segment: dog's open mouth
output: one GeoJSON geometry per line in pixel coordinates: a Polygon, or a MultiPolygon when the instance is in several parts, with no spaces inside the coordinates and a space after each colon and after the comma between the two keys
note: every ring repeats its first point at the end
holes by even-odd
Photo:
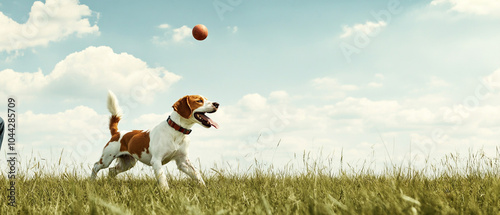
{"type": "Polygon", "coordinates": [[[205,112],[197,112],[193,114],[196,120],[197,119],[203,125],[208,128],[210,128],[212,126],[217,129],[219,127],[217,123],[207,116],[206,117],[205,112]]]}

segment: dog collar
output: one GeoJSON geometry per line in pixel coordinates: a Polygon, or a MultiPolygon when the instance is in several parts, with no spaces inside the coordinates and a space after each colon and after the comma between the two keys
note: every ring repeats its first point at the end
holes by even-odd
{"type": "Polygon", "coordinates": [[[177,124],[172,120],[171,121],[170,115],[167,120],[168,125],[178,131],[182,133],[187,135],[191,133],[192,131],[193,130],[184,128],[177,124]]]}

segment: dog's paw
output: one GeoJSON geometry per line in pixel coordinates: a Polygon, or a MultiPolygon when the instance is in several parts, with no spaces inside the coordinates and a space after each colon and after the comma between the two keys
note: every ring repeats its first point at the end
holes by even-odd
{"type": "Polygon", "coordinates": [[[167,191],[169,190],[169,186],[168,183],[160,181],[158,184],[158,187],[161,188],[159,189],[163,191],[167,191]]]}
{"type": "Polygon", "coordinates": [[[164,192],[167,192],[169,190],[169,186],[167,185],[165,186],[159,186],[160,190],[164,192]]]}

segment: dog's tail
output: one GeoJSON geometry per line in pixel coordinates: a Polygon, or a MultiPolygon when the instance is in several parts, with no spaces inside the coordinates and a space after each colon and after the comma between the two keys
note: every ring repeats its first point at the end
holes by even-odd
{"type": "Polygon", "coordinates": [[[120,120],[122,115],[122,111],[120,107],[119,106],[118,101],[116,97],[113,92],[109,91],[108,90],[107,107],[108,109],[111,114],[109,125],[110,132],[112,136],[118,133],[118,124],[120,120]]]}

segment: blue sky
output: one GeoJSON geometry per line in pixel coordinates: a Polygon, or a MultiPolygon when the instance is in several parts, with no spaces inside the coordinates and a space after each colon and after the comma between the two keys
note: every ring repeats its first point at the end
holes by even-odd
{"type": "MultiPolygon", "coordinates": [[[[9,1],[0,3],[0,64],[0,99],[5,102],[11,94],[19,100],[19,148],[28,158],[31,150],[41,158],[54,160],[63,148],[70,157],[67,161],[89,165],[97,160],[107,137],[106,123],[108,115],[105,105],[106,90],[114,91],[125,108],[125,118],[118,127],[125,129],[150,128],[166,118],[176,100],[186,94],[201,94],[221,104],[221,110],[212,116],[221,126],[220,130],[196,128],[192,136],[191,158],[200,160],[203,168],[209,168],[215,162],[225,161],[248,165],[256,158],[265,163],[284,165],[305,151],[327,154],[338,160],[342,150],[347,161],[357,164],[369,158],[380,168],[389,161],[411,162],[421,166],[425,157],[441,158],[444,154],[483,149],[488,156],[494,156],[500,134],[500,118],[495,113],[500,107],[499,85],[495,80],[500,79],[500,27],[500,4],[493,0],[477,2],[471,0],[295,1],[147,1],[74,1],[48,0],[39,2],[29,1],[9,1]],[[210,34],[205,41],[195,41],[190,34],[191,27],[200,23],[207,26],[210,34]]],[[[5,108],[0,108],[0,114],[5,118],[5,108]]]]}

